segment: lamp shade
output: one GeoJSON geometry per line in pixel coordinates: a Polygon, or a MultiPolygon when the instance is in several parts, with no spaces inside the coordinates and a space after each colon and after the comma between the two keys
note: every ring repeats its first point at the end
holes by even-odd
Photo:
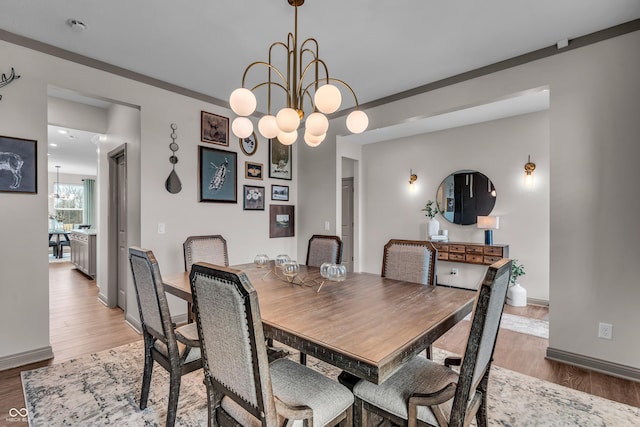
{"type": "Polygon", "coordinates": [[[300,117],[297,111],[291,108],[283,108],[277,113],[276,117],[278,128],[283,132],[290,133],[296,130],[300,123],[300,117]]]}
{"type": "Polygon", "coordinates": [[[317,112],[313,112],[306,120],[305,127],[307,132],[311,135],[315,136],[319,136],[324,134],[328,131],[329,123],[327,118],[324,114],[317,112]]]}
{"type": "Polygon", "coordinates": [[[478,216],[477,219],[477,228],[482,229],[499,229],[499,217],[497,216],[478,216]]]}
{"type": "Polygon", "coordinates": [[[314,101],[316,106],[319,111],[326,114],[330,114],[338,110],[341,104],[342,98],[340,91],[336,86],[329,84],[325,84],[319,88],[316,92],[314,97],[314,101]]]}
{"type": "Polygon", "coordinates": [[[291,145],[296,142],[298,135],[297,129],[292,132],[279,132],[277,139],[284,145],[291,145]]]}
{"type": "Polygon", "coordinates": [[[350,113],[347,118],[346,123],[347,127],[352,133],[357,134],[364,132],[368,128],[369,120],[367,115],[364,111],[356,110],[350,113]]]}
{"type": "Polygon", "coordinates": [[[317,147],[325,139],[326,135],[327,134],[324,134],[319,136],[311,135],[307,130],[304,135],[304,140],[307,145],[311,147],[317,147]]]}
{"type": "Polygon", "coordinates": [[[266,115],[259,119],[258,127],[260,134],[266,138],[271,139],[276,137],[280,131],[278,127],[276,117],[272,115],[266,115]]]}
{"type": "Polygon", "coordinates": [[[233,120],[232,125],[232,130],[235,135],[240,138],[247,138],[252,134],[253,130],[253,125],[250,119],[246,117],[238,117],[233,120]]]}
{"type": "Polygon", "coordinates": [[[238,88],[231,93],[229,102],[232,110],[240,116],[247,116],[251,114],[255,111],[257,105],[257,101],[255,95],[249,89],[243,88],[238,88]]]}

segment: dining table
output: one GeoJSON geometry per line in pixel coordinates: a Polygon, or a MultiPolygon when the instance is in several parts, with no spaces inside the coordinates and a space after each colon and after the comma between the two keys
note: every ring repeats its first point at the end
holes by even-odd
{"type": "MultiPolygon", "coordinates": [[[[386,278],[376,274],[350,272],[344,281],[336,282],[326,281],[320,274],[319,268],[301,265],[298,275],[290,282],[272,263],[265,269],[250,263],[230,267],[245,273],[257,292],[265,338],[274,340],[332,365],[352,376],[380,384],[390,377],[408,361],[428,347],[472,311],[476,291],[463,289],[420,284],[386,278]]],[[[162,276],[164,291],[192,303],[188,271],[162,276]]]]}

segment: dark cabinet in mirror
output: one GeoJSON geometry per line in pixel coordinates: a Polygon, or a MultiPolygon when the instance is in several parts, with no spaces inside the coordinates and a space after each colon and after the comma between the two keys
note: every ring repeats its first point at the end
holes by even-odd
{"type": "Polygon", "coordinates": [[[496,191],[494,186],[490,179],[482,173],[471,170],[460,170],[450,175],[443,180],[438,189],[436,199],[438,207],[444,218],[453,223],[463,225],[470,225],[477,223],[477,216],[485,216],[489,215],[495,206],[496,196],[496,191]]]}

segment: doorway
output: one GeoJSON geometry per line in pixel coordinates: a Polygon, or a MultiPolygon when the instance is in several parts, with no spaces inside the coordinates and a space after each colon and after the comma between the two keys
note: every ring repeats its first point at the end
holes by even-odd
{"type": "Polygon", "coordinates": [[[110,283],[108,289],[108,306],[113,307],[117,306],[126,311],[126,292],[128,268],[127,217],[127,197],[126,193],[127,183],[127,175],[126,170],[127,166],[126,143],[108,153],[109,169],[108,226],[108,275],[110,283]],[[116,279],[114,283],[111,278],[116,279]]]}

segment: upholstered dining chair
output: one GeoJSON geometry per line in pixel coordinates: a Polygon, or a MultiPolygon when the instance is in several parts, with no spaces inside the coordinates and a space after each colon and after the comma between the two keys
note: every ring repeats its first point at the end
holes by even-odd
{"type": "Polygon", "coordinates": [[[204,235],[200,236],[188,236],[183,245],[185,271],[189,271],[193,263],[200,261],[223,266],[228,266],[229,264],[226,240],[220,235],[204,235]]]}
{"type": "Polygon", "coordinates": [[[392,279],[406,281],[428,285],[435,285],[436,270],[437,250],[433,244],[428,241],[391,239],[384,247],[382,270],[381,276],[392,279]]]}
{"type": "Polygon", "coordinates": [[[143,333],[145,358],[140,403],[140,409],[146,409],[154,361],[168,371],[170,375],[170,383],[166,426],[172,427],[175,423],[180,386],[181,376],[201,368],[202,362],[197,331],[194,323],[177,328],[172,322],[158,264],[152,251],[135,247],[129,247],[129,256],[143,333]]]}
{"type": "Polygon", "coordinates": [[[58,256],[59,246],[59,242],[55,240],[52,240],[52,233],[49,233],[48,236],[49,240],[48,241],[48,247],[53,248],[53,254],[54,258],[57,258],[58,256]]]}
{"type": "Polygon", "coordinates": [[[361,380],[354,387],[353,392],[356,397],[355,414],[356,424],[366,425],[369,412],[375,413],[397,425],[413,427],[420,425],[441,426],[468,426],[475,416],[478,427],[487,426],[487,390],[491,365],[511,272],[511,259],[504,258],[489,267],[482,283],[478,289],[464,358],[447,358],[442,366],[422,356],[417,356],[382,384],[377,385],[361,380]],[[460,366],[459,373],[449,367],[460,366]]]}
{"type": "Polygon", "coordinates": [[[58,252],[58,256],[59,258],[63,258],[64,252],[64,247],[66,246],[70,248],[71,244],[70,237],[69,239],[68,233],[64,233],[61,238],[59,244],[58,252]]]}
{"type": "Polygon", "coordinates": [[[256,291],[245,274],[237,270],[204,263],[195,263],[190,271],[190,282],[202,352],[209,413],[209,427],[217,422],[222,425],[259,426],[274,427],[278,426],[305,425],[320,427],[340,424],[351,425],[353,396],[347,388],[315,371],[288,359],[281,358],[269,363],[256,291]]]}
{"type": "Polygon", "coordinates": [[[306,263],[307,266],[320,267],[323,263],[328,262],[339,264],[342,260],[342,251],[343,245],[341,240],[338,236],[324,235],[314,235],[309,239],[306,263]]]}

